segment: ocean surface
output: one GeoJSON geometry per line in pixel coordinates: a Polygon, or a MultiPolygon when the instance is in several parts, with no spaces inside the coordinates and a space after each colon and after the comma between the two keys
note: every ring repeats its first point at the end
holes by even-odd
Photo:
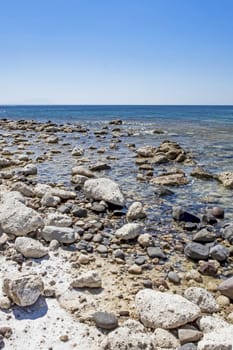
{"type": "MultiPolygon", "coordinates": [[[[135,164],[135,154],[125,146],[130,143],[134,143],[137,148],[144,145],[152,145],[157,146],[163,141],[167,139],[178,142],[185,150],[191,153],[197,164],[204,167],[208,171],[215,174],[225,171],[233,171],[233,106],[64,106],[58,105],[56,106],[0,106],[0,119],[5,118],[16,120],[31,119],[40,122],[51,121],[58,124],[68,123],[85,125],[90,131],[87,135],[74,135],[58,134],[63,143],[59,143],[59,147],[62,151],[60,155],[53,154],[52,160],[39,165],[39,171],[38,176],[40,181],[58,181],[68,184],[70,180],[71,168],[78,160],[70,158],[72,147],[82,147],[86,150],[84,156],[93,163],[100,159],[106,162],[107,156],[117,156],[117,160],[110,162],[112,167],[111,174],[106,174],[119,182],[125,192],[133,200],[143,200],[157,218],[166,212],[170,212],[172,205],[179,204],[197,211],[204,210],[207,206],[220,205],[226,208],[228,217],[233,219],[232,196],[232,190],[228,190],[215,181],[206,181],[195,179],[191,177],[188,185],[174,189],[175,195],[161,202],[154,198],[153,187],[146,183],[137,182],[136,177],[138,169],[135,164]],[[108,147],[113,140],[111,134],[99,138],[95,137],[94,131],[109,127],[109,122],[114,119],[120,119],[124,122],[120,127],[122,135],[116,152],[108,147]],[[91,150],[91,146],[105,148],[105,153],[99,154],[91,150]],[[160,130],[164,133],[156,133],[160,130]]],[[[35,156],[50,151],[49,146],[44,144],[40,146],[35,142],[35,156]]],[[[189,175],[193,168],[189,166],[183,166],[183,170],[189,175]]],[[[163,166],[159,166],[154,170],[155,174],[163,172],[163,166]]],[[[33,148],[33,142],[35,135],[28,133],[33,148]]]]}

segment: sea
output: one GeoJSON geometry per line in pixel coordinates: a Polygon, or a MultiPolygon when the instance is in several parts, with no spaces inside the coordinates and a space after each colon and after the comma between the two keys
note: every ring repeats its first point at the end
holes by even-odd
{"type": "MultiPolygon", "coordinates": [[[[77,163],[77,159],[70,161],[70,154],[72,147],[83,147],[86,151],[85,157],[94,163],[99,159],[106,161],[107,156],[115,155],[117,159],[111,161],[112,171],[106,175],[117,180],[128,197],[128,201],[142,200],[149,209],[151,217],[160,218],[169,216],[173,205],[181,205],[186,208],[198,212],[204,212],[207,207],[219,205],[225,208],[227,217],[231,220],[233,219],[232,190],[226,189],[216,181],[204,181],[190,177],[190,183],[185,186],[174,188],[174,196],[160,200],[155,196],[153,187],[147,183],[138,182],[136,178],[138,170],[135,164],[135,154],[125,145],[134,143],[136,148],[145,145],[152,145],[157,146],[163,141],[168,139],[177,142],[188,152],[192,155],[198,165],[203,167],[208,171],[215,174],[225,171],[233,171],[233,106],[149,106],[135,105],[125,106],[115,105],[97,106],[55,105],[41,106],[5,105],[0,107],[0,119],[23,120],[34,120],[38,122],[46,122],[50,121],[57,124],[82,124],[91,131],[87,135],[59,135],[62,140],[62,154],[56,156],[55,152],[52,160],[39,165],[38,179],[45,182],[49,180],[54,182],[59,181],[67,185],[70,181],[71,167],[77,163]],[[119,126],[123,135],[120,139],[117,151],[109,149],[109,144],[112,140],[110,135],[97,139],[93,132],[109,126],[109,121],[121,118],[123,124],[119,126]],[[107,150],[101,155],[88,149],[94,144],[107,150]]],[[[45,144],[40,150],[35,144],[36,154],[48,151],[45,144]]],[[[188,176],[194,167],[186,166],[182,168],[188,176]]],[[[158,174],[164,170],[162,165],[153,171],[158,174]]],[[[33,135],[29,135],[30,139],[33,145],[33,135]]]]}

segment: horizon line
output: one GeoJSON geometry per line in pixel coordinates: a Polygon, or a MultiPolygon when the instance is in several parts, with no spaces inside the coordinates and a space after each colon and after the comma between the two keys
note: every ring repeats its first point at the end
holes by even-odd
{"type": "Polygon", "coordinates": [[[27,107],[34,106],[42,106],[40,107],[47,106],[80,106],[87,107],[91,106],[96,107],[101,106],[99,107],[106,106],[110,106],[108,107],[115,106],[124,106],[128,107],[132,106],[132,107],[136,106],[141,107],[139,106],[158,107],[172,107],[176,106],[181,107],[195,107],[208,106],[206,107],[217,106],[222,107],[227,106],[225,107],[230,106],[229,107],[233,106],[233,102],[232,104],[55,104],[57,103],[51,104],[22,104],[24,103],[16,104],[11,103],[9,104],[0,104],[0,107],[14,107],[23,106],[27,107]]]}

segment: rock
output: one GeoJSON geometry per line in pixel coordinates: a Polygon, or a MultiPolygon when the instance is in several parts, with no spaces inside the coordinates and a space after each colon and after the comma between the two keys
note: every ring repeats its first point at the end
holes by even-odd
{"type": "Polygon", "coordinates": [[[137,151],[137,155],[141,157],[153,157],[155,152],[155,147],[147,145],[147,146],[140,147],[137,151]]]}
{"type": "Polygon", "coordinates": [[[88,178],[94,178],[95,176],[93,172],[86,168],[82,166],[76,166],[72,168],[72,175],[80,175],[84,176],[88,178]]]}
{"type": "Polygon", "coordinates": [[[199,261],[199,265],[198,270],[202,275],[215,276],[217,274],[219,266],[219,262],[218,264],[217,261],[213,261],[214,260],[210,261],[199,261]]]}
{"type": "Polygon", "coordinates": [[[168,331],[161,328],[157,328],[154,332],[154,336],[155,340],[154,344],[156,349],[158,348],[165,349],[176,349],[180,346],[180,342],[179,341],[173,334],[168,331]]]}
{"type": "Polygon", "coordinates": [[[145,289],[138,292],[135,299],[135,304],[136,310],[139,315],[140,319],[145,326],[151,328],[156,328],[171,329],[179,327],[195,320],[200,314],[200,308],[186,299],[181,296],[173,294],[154,291],[150,289],[145,289]]]}
{"type": "Polygon", "coordinates": [[[55,196],[50,192],[46,193],[42,198],[41,201],[41,205],[47,207],[56,207],[59,203],[60,205],[60,201],[61,201],[59,197],[55,196]]]}
{"type": "Polygon", "coordinates": [[[117,183],[107,178],[101,178],[97,179],[91,179],[86,181],[84,185],[84,192],[88,198],[91,198],[97,200],[104,200],[105,202],[113,204],[119,206],[124,206],[124,198],[117,183]]]}
{"type": "Polygon", "coordinates": [[[85,152],[84,149],[75,147],[72,151],[72,156],[83,156],[85,152]]]}
{"type": "Polygon", "coordinates": [[[133,264],[133,265],[129,267],[128,272],[135,275],[138,275],[142,273],[142,267],[137,265],[138,264],[133,264]]]}
{"type": "Polygon", "coordinates": [[[17,236],[22,236],[34,231],[45,226],[42,217],[34,210],[26,206],[21,202],[17,200],[11,200],[9,199],[0,205],[0,224],[4,232],[9,234],[13,234],[17,236]]]}
{"type": "Polygon", "coordinates": [[[200,222],[200,218],[199,218],[195,215],[186,211],[185,211],[180,207],[173,207],[173,210],[172,215],[173,219],[179,222],[182,221],[182,222],[186,222],[199,223],[200,222]]]}
{"type": "Polygon", "coordinates": [[[209,230],[205,228],[199,231],[195,234],[194,235],[192,239],[195,242],[204,243],[208,242],[212,242],[215,241],[216,237],[216,235],[213,231],[209,231],[209,230]]]}
{"type": "Polygon", "coordinates": [[[0,296],[0,309],[7,310],[11,307],[11,303],[10,299],[6,296],[0,296]]]}
{"type": "Polygon", "coordinates": [[[224,209],[220,207],[213,207],[211,210],[211,214],[215,217],[219,219],[223,219],[224,217],[224,209]]]}
{"type": "Polygon", "coordinates": [[[60,244],[57,240],[52,240],[49,245],[49,250],[51,251],[55,251],[59,248],[60,244]]]}
{"type": "Polygon", "coordinates": [[[220,284],[218,288],[218,289],[221,293],[222,294],[228,297],[232,300],[233,300],[233,277],[231,277],[227,279],[221,283],[220,284]]]}
{"type": "Polygon", "coordinates": [[[230,350],[232,349],[233,341],[233,326],[229,326],[225,328],[216,329],[215,331],[208,333],[203,336],[202,340],[199,341],[197,350],[210,350],[208,349],[215,350],[230,350]]]}
{"type": "Polygon", "coordinates": [[[200,330],[205,333],[209,333],[213,331],[216,331],[220,329],[229,327],[229,324],[224,320],[219,317],[213,316],[203,316],[199,319],[198,319],[197,323],[200,330]]]}
{"type": "Polygon", "coordinates": [[[33,164],[27,164],[22,170],[22,174],[26,176],[32,175],[36,175],[37,173],[37,167],[33,164]]]}
{"type": "Polygon", "coordinates": [[[102,281],[100,276],[97,271],[89,271],[83,273],[72,282],[71,285],[74,288],[101,288],[102,286],[102,281]]]}
{"type": "Polygon", "coordinates": [[[233,224],[228,225],[226,228],[224,228],[222,235],[224,239],[228,240],[230,244],[233,244],[233,224]]]}
{"type": "Polygon", "coordinates": [[[156,258],[166,259],[166,255],[163,252],[160,247],[148,247],[147,249],[147,253],[148,255],[151,259],[156,258]]]}
{"type": "Polygon", "coordinates": [[[215,246],[210,248],[210,253],[209,253],[212,258],[216,260],[221,262],[227,260],[229,256],[229,252],[228,249],[223,246],[219,244],[215,246]]]}
{"type": "Polygon", "coordinates": [[[65,214],[59,213],[60,212],[57,212],[53,213],[49,213],[45,221],[46,225],[49,226],[66,227],[68,227],[72,225],[72,218],[65,214]]]}
{"type": "Polygon", "coordinates": [[[89,264],[90,260],[89,256],[84,254],[80,254],[80,256],[78,258],[78,263],[81,263],[79,264],[84,265],[89,264]]]}
{"type": "Polygon", "coordinates": [[[51,192],[53,196],[59,197],[59,198],[63,200],[74,199],[77,197],[76,192],[64,189],[58,188],[52,188],[51,192]]]}
{"type": "Polygon", "coordinates": [[[4,326],[0,327],[0,333],[3,337],[8,339],[9,338],[10,338],[13,332],[11,327],[7,326],[4,326]]]}
{"type": "Polygon", "coordinates": [[[173,283],[175,284],[179,284],[181,279],[180,279],[179,275],[175,272],[174,271],[170,271],[168,274],[168,280],[173,283]]]}
{"type": "Polygon", "coordinates": [[[35,193],[31,187],[22,182],[17,182],[13,184],[11,188],[12,191],[17,191],[21,193],[23,195],[27,197],[34,197],[35,195],[35,193]]]}
{"type": "Polygon", "coordinates": [[[97,171],[110,170],[111,168],[111,166],[109,164],[100,162],[97,162],[96,164],[89,166],[89,169],[92,171],[97,171]]]}
{"type": "Polygon", "coordinates": [[[35,187],[34,188],[35,195],[40,198],[41,198],[47,193],[51,191],[51,187],[49,185],[45,184],[37,183],[35,187]]]}
{"type": "Polygon", "coordinates": [[[146,350],[156,350],[154,343],[154,338],[148,334],[146,334],[140,326],[137,326],[137,322],[135,320],[133,325],[129,325],[126,323],[121,327],[119,327],[108,334],[106,338],[102,341],[101,346],[101,350],[137,350],[141,349],[146,350]]]}
{"type": "Polygon", "coordinates": [[[197,305],[200,307],[201,311],[211,313],[216,312],[218,309],[215,299],[210,292],[203,288],[193,287],[189,287],[191,288],[186,289],[184,295],[188,300],[197,305]]]}
{"type": "Polygon", "coordinates": [[[187,244],[184,250],[185,255],[189,258],[193,259],[194,260],[204,260],[208,259],[209,253],[209,247],[206,246],[199,243],[194,243],[192,242],[187,244]]]}
{"type": "Polygon", "coordinates": [[[176,173],[172,174],[162,174],[158,176],[151,179],[150,183],[153,185],[172,186],[180,186],[185,185],[189,183],[189,181],[185,175],[186,174],[180,173],[176,173]]]}
{"type": "Polygon", "coordinates": [[[174,192],[169,189],[168,188],[164,186],[159,186],[159,185],[155,188],[154,189],[155,196],[156,194],[159,197],[170,196],[174,194],[174,192]]]}
{"type": "Polygon", "coordinates": [[[233,172],[223,172],[218,175],[217,174],[217,178],[226,188],[233,189],[233,172]]]}
{"type": "Polygon", "coordinates": [[[65,243],[69,244],[73,243],[77,240],[78,236],[75,231],[71,228],[66,227],[46,226],[45,226],[42,231],[41,233],[43,238],[47,241],[57,240],[57,241],[61,243],[65,243]]]}
{"type": "Polygon", "coordinates": [[[141,224],[135,223],[129,223],[127,224],[126,224],[115,232],[115,236],[119,239],[122,240],[127,240],[134,239],[139,236],[141,232],[143,227],[141,224]]]}
{"type": "Polygon", "coordinates": [[[177,350],[197,350],[197,346],[195,344],[191,343],[188,343],[183,345],[177,350]]]}
{"type": "Polygon", "coordinates": [[[216,300],[217,304],[221,307],[224,307],[230,305],[230,299],[227,297],[223,295],[221,295],[217,297],[216,300]]]}
{"type": "Polygon", "coordinates": [[[152,246],[153,243],[152,236],[149,234],[146,233],[144,234],[139,235],[137,240],[139,244],[143,247],[147,247],[152,246]]]}
{"type": "Polygon", "coordinates": [[[188,328],[189,327],[185,327],[183,328],[178,329],[178,337],[180,341],[181,344],[191,343],[192,342],[196,342],[200,340],[202,337],[203,335],[204,334],[196,329],[188,328]]]}
{"type": "Polygon", "coordinates": [[[3,285],[3,292],[16,304],[20,306],[28,306],[34,304],[42,293],[44,288],[43,283],[41,279],[38,275],[14,275],[11,277],[4,278],[3,285]]]}
{"type": "Polygon", "coordinates": [[[108,253],[108,250],[106,246],[104,245],[99,245],[96,249],[97,252],[101,254],[105,254],[108,253]]]}
{"type": "Polygon", "coordinates": [[[114,314],[105,312],[95,312],[94,316],[93,314],[93,319],[97,327],[108,330],[112,330],[118,327],[118,320],[116,316],[114,314]]]}
{"type": "Polygon", "coordinates": [[[15,241],[15,247],[17,251],[21,253],[24,257],[29,258],[40,258],[48,254],[48,250],[38,241],[34,239],[27,237],[17,237],[15,241]]]}
{"type": "Polygon", "coordinates": [[[84,184],[88,179],[88,177],[81,175],[77,175],[79,174],[72,176],[71,181],[73,183],[76,185],[76,189],[78,187],[82,188],[84,184]]]}
{"type": "Polygon", "coordinates": [[[136,202],[132,203],[127,212],[126,216],[129,221],[133,220],[144,219],[146,216],[146,214],[143,208],[143,206],[141,202],[136,202]]]}
{"type": "Polygon", "coordinates": [[[214,178],[214,175],[211,174],[204,170],[203,168],[198,166],[199,167],[194,168],[191,173],[190,175],[199,179],[205,180],[209,180],[214,178]]]}

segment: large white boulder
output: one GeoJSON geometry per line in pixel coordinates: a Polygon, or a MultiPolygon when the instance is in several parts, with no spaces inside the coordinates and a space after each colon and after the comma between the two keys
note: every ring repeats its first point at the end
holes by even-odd
{"type": "Polygon", "coordinates": [[[121,192],[118,184],[110,179],[106,178],[100,178],[96,179],[91,179],[87,180],[84,184],[84,191],[87,197],[90,198],[97,200],[103,200],[109,203],[120,206],[124,206],[124,198],[122,193],[121,192]]]}
{"type": "Polygon", "coordinates": [[[195,320],[200,316],[200,308],[183,297],[182,296],[169,293],[164,293],[147,289],[145,289],[138,292],[136,296],[135,301],[136,310],[142,322],[146,327],[153,328],[173,329],[186,324],[195,320]]]}

